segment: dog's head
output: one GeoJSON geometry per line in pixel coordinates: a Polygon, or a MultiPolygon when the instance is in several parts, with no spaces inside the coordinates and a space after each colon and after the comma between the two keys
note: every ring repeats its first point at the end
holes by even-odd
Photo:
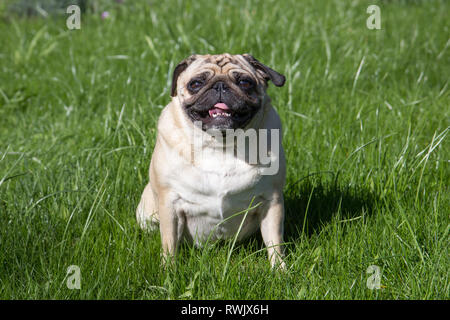
{"type": "Polygon", "coordinates": [[[213,129],[220,130],[243,128],[247,125],[262,106],[269,79],[277,86],[283,86],[286,78],[279,73],[261,63],[249,54],[239,55],[221,54],[219,55],[193,55],[179,63],[173,73],[171,96],[179,98],[184,111],[191,121],[201,121],[203,130],[213,129]]]}

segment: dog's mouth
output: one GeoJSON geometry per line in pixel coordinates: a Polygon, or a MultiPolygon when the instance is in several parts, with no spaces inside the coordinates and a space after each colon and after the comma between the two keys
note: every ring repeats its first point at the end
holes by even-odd
{"type": "Polygon", "coordinates": [[[231,117],[232,114],[230,108],[224,103],[216,103],[212,108],[208,110],[208,112],[209,116],[213,118],[222,117],[231,117]]]}
{"type": "Polygon", "coordinates": [[[220,129],[218,130],[243,128],[250,120],[256,112],[258,108],[252,108],[246,105],[239,108],[233,108],[223,102],[216,102],[213,106],[207,107],[190,106],[185,109],[192,121],[201,121],[203,130],[212,129],[220,129]]]}

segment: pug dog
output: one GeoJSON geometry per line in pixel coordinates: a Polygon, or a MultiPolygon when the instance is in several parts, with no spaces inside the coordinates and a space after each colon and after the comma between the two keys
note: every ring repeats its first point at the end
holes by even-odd
{"type": "Polygon", "coordinates": [[[157,137],[149,168],[149,182],[144,190],[136,212],[137,220],[141,228],[148,230],[161,229],[162,255],[166,260],[174,256],[181,241],[186,240],[198,245],[215,240],[228,238],[242,240],[259,229],[268,252],[269,261],[273,267],[286,267],[283,258],[284,200],[282,191],[285,183],[285,158],[281,142],[281,121],[266,92],[270,80],[277,88],[284,85],[285,77],[248,54],[238,55],[221,54],[217,55],[192,55],[178,64],[173,73],[171,92],[171,102],[162,110],[157,127],[157,137]],[[261,151],[267,155],[267,160],[262,161],[261,151]]]}

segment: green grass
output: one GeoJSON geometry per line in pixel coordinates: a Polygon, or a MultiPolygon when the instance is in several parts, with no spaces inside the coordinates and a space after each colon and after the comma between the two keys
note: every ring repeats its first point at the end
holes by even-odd
{"type": "Polygon", "coordinates": [[[8,299],[449,299],[449,277],[450,149],[449,142],[450,104],[448,84],[450,69],[448,2],[444,1],[171,1],[131,1],[121,5],[102,2],[111,19],[101,20],[98,13],[82,14],[81,30],[66,30],[65,16],[25,18],[9,15],[3,5],[0,10],[0,298],[8,299]],[[134,212],[145,184],[155,136],[155,125],[162,107],[169,102],[170,78],[175,65],[190,53],[250,53],[287,77],[286,87],[268,89],[282,120],[287,157],[286,214],[285,234],[288,271],[280,274],[270,268],[263,245],[258,235],[235,247],[227,264],[231,242],[213,244],[201,249],[183,246],[173,269],[160,269],[160,233],[144,234],[137,226],[134,212]],[[381,9],[381,30],[366,29],[367,5],[378,4],[381,9]],[[66,269],[72,264],[81,267],[81,291],[66,288],[66,269]],[[379,265],[382,274],[380,291],[366,288],[368,266],[379,265]]]}

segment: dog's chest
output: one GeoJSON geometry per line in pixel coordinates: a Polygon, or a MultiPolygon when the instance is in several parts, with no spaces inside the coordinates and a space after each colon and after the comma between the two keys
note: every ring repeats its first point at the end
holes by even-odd
{"type": "MultiPolygon", "coordinates": [[[[265,177],[260,174],[258,167],[250,165],[234,158],[226,159],[213,157],[209,157],[196,166],[184,166],[178,175],[173,176],[173,182],[172,186],[175,210],[182,213],[186,220],[186,229],[189,237],[197,243],[209,236],[215,239],[233,237],[238,230],[244,214],[228,219],[231,216],[248,208],[253,198],[253,206],[263,197],[263,185],[265,177]]],[[[239,235],[242,238],[253,232],[257,226],[257,217],[250,211],[246,218],[239,235]]]]}

